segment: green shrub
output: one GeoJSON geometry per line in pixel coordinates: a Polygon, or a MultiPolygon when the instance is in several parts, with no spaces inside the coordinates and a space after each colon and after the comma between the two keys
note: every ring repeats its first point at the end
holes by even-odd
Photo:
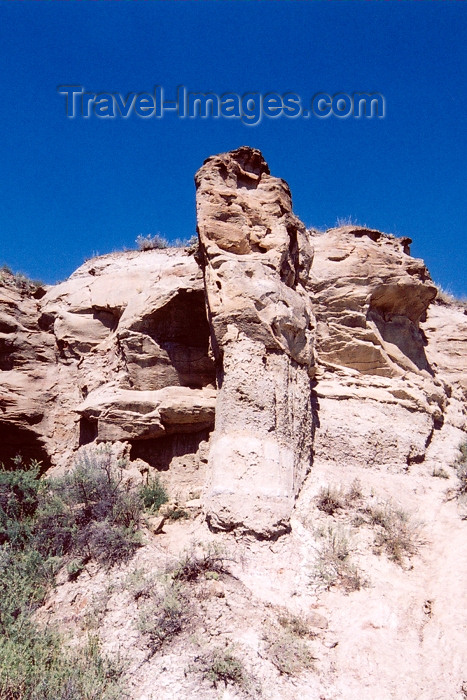
{"type": "Polygon", "coordinates": [[[171,520],[182,520],[190,518],[190,513],[182,508],[178,507],[174,507],[166,513],[166,517],[171,520]]]}
{"type": "Polygon", "coordinates": [[[36,513],[33,529],[34,547],[44,556],[63,556],[71,552],[77,530],[77,526],[73,511],[52,490],[48,488],[43,491],[39,508],[36,513]]]}
{"type": "MultiPolygon", "coordinates": [[[[121,670],[101,654],[97,640],[91,639],[84,648],[68,648],[61,637],[50,628],[44,629],[32,622],[32,614],[44,602],[46,594],[53,584],[56,573],[63,563],[62,555],[72,551],[77,545],[76,533],[78,529],[73,510],[53,489],[54,481],[38,481],[39,465],[33,462],[29,468],[16,459],[16,471],[0,470],[0,516],[2,539],[0,546],[0,699],[5,700],[108,700],[126,697],[120,683],[121,670]]],[[[79,573],[83,561],[75,560],[69,563],[69,575],[73,577],[79,573]]],[[[122,544],[112,542],[109,549],[113,557],[120,561],[122,544]]],[[[124,547],[128,548],[125,534],[124,547]]]]}
{"type": "Polygon", "coordinates": [[[128,559],[142,543],[138,532],[143,504],[141,496],[137,490],[123,483],[121,464],[115,463],[109,450],[102,450],[82,454],[71,472],[62,477],[47,480],[47,491],[38,510],[34,530],[35,543],[41,553],[51,555],[75,554],[86,561],[93,559],[109,566],[128,559]]]}
{"type": "Polygon", "coordinates": [[[191,606],[183,586],[179,581],[168,581],[162,591],[154,592],[150,601],[142,609],[140,613],[139,628],[147,638],[147,643],[152,655],[165,643],[180,633],[189,622],[191,606]]]}
{"type": "Polygon", "coordinates": [[[197,658],[198,667],[204,678],[208,680],[216,687],[219,682],[223,682],[226,687],[230,683],[239,686],[245,686],[248,681],[248,675],[242,661],[235,655],[232,647],[216,647],[215,649],[197,658]]]}
{"type": "Polygon", "coordinates": [[[131,558],[137,548],[141,546],[141,540],[140,533],[131,528],[120,526],[107,520],[103,520],[99,522],[91,522],[86,526],[77,530],[73,544],[73,551],[79,554],[87,560],[93,559],[107,566],[112,566],[120,562],[126,561],[131,558]]]}
{"type": "Polygon", "coordinates": [[[15,551],[9,543],[0,547],[0,697],[4,700],[74,700],[122,697],[118,688],[118,679],[121,672],[102,656],[95,641],[89,644],[83,650],[68,650],[59,635],[52,630],[40,628],[32,622],[31,615],[43,602],[46,594],[52,583],[59,562],[53,559],[45,559],[36,551],[28,546],[15,551]]]}
{"type": "Polygon", "coordinates": [[[0,545],[9,542],[16,546],[23,546],[30,536],[31,523],[39,502],[39,491],[40,483],[38,479],[40,464],[33,461],[29,467],[25,466],[14,470],[8,470],[0,463],[0,545]]]}
{"type": "Polygon", "coordinates": [[[119,700],[128,696],[121,684],[122,667],[113,663],[101,653],[98,642],[95,638],[91,638],[83,648],[73,649],[66,647],[58,634],[29,625],[23,629],[23,633],[15,638],[0,637],[0,697],[4,700],[119,700]]]}
{"type": "Polygon", "coordinates": [[[281,674],[293,676],[305,670],[312,669],[314,658],[306,642],[288,631],[284,632],[279,632],[268,648],[268,654],[271,661],[281,674]]]}
{"type": "Polygon", "coordinates": [[[160,482],[158,477],[151,479],[141,488],[140,493],[143,505],[145,509],[151,512],[157,512],[161,506],[169,500],[168,495],[164,487],[160,482]]]}

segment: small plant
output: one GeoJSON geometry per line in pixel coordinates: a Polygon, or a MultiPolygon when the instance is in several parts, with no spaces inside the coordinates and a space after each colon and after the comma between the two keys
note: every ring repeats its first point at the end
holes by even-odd
{"type": "Polygon", "coordinates": [[[360,481],[356,478],[350,486],[347,492],[340,488],[339,489],[334,486],[329,485],[320,489],[317,498],[317,505],[318,509],[330,515],[334,515],[338,511],[353,506],[356,501],[360,501],[363,497],[360,481]]]}
{"type": "Polygon", "coordinates": [[[234,653],[234,648],[229,647],[218,647],[196,659],[199,668],[204,678],[210,681],[215,688],[222,681],[226,688],[229,683],[241,687],[247,685],[248,681],[248,675],[242,662],[234,653]]]}
{"type": "Polygon", "coordinates": [[[345,217],[337,217],[336,224],[337,227],[352,226],[360,226],[360,225],[356,219],[352,216],[347,216],[345,217]]]}
{"type": "Polygon", "coordinates": [[[169,247],[169,243],[165,238],[158,234],[154,235],[149,234],[145,235],[139,234],[136,239],[136,243],[138,251],[145,251],[157,249],[165,249],[169,247]]]}
{"type": "Polygon", "coordinates": [[[345,496],[346,502],[348,505],[352,504],[357,501],[360,501],[363,497],[363,493],[360,480],[357,478],[352,482],[348,491],[345,496]]]}
{"type": "Polygon", "coordinates": [[[274,640],[269,644],[268,651],[268,655],[271,661],[281,674],[292,676],[297,675],[305,670],[311,669],[315,660],[306,642],[289,631],[286,631],[278,634],[274,640]]]}
{"type": "Polygon", "coordinates": [[[449,475],[447,471],[443,468],[437,468],[435,467],[432,472],[432,476],[435,477],[443,479],[449,479],[449,475]]]}
{"type": "Polygon", "coordinates": [[[287,613],[283,613],[278,617],[278,621],[282,628],[294,636],[302,638],[310,636],[310,630],[308,626],[304,620],[294,615],[291,615],[287,613]]]}
{"type": "Polygon", "coordinates": [[[405,558],[415,554],[417,550],[417,535],[416,528],[411,523],[408,514],[404,511],[394,506],[391,502],[388,502],[369,507],[367,511],[370,518],[370,524],[377,526],[377,531],[374,542],[376,554],[383,549],[391,560],[400,565],[404,563],[405,558]]]}
{"type": "Polygon", "coordinates": [[[175,507],[166,513],[166,517],[171,520],[182,520],[191,518],[189,512],[179,507],[175,507]]]}
{"type": "Polygon", "coordinates": [[[459,480],[459,483],[457,491],[459,496],[467,496],[467,441],[465,441],[459,447],[461,454],[456,464],[457,472],[457,476],[459,480]]]}
{"type": "MultiPolygon", "coordinates": [[[[7,265],[3,265],[0,269],[0,284],[6,286],[15,288],[20,292],[28,296],[34,296],[44,285],[43,281],[30,279],[28,276],[20,272],[13,272],[7,265]]],[[[41,295],[45,294],[45,290],[42,290],[41,295]]]]}
{"type": "Polygon", "coordinates": [[[150,598],[156,586],[156,582],[154,574],[147,574],[144,569],[138,568],[129,572],[123,583],[123,589],[128,591],[133,597],[136,602],[141,598],[146,599],[150,598]]]}
{"type": "Polygon", "coordinates": [[[199,240],[197,235],[194,235],[189,238],[183,239],[178,238],[173,241],[172,246],[179,248],[186,248],[193,249],[198,247],[199,240]]]}
{"type": "Polygon", "coordinates": [[[227,561],[231,560],[224,548],[215,543],[194,543],[189,547],[181,558],[170,570],[173,579],[177,581],[194,581],[202,574],[209,572],[215,572],[219,574],[228,573],[227,561]]]}
{"type": "Polygon", "coordinates": [[[145,510],[156,513],[162,505],[168,501],[168,495],[164,487],[157,477],[150,480],[142,487],[140,492],[143,505],[145,510]]]}
{"type": "Polygon", "coordinates": [[[346,591],[353,591],[358,590],[364,586],[365,582],[358,568],[351,562],[350,555],[350,545],[348,536],[341,527],[329,527],[317,533],[322,539],[321,545],[313,573],[313,577],[321,583],[328,590],[333,586],[338,585],[342,586],[346,591]]]}
{"type": "Polygon", "coordinates": [[[85,563],[83,558],[75,558],[70,561],[67,565],[67,571],[69,580],[72,581],[76,580],[80,574],[84,570],[85,563]]]}
{"type": "Polygon", "coordinates": [[[206,571],[205,574],[205,579],[208,580],[219,580],[219,573],[216,571],[206,571]]]}
{"type": "Polygon", "coordinates": [[[333,487],[328,485],[328,486],[321,488],[317,498],[317,505],[318,509],[330,515],[332,515],[338,510],[345,506],[345,498],[342,492],[333,487]]]}
{"type": "Polygon", "coordinates": [[[147,643],[152,656],[166,642],[172,639],[183,630],[190,620],[191,607],[184,588],[180,582],[174,581],[168,581],[162,591],[155,592],[153,599],[143,607],[140,614],[139,629],[147,638],[147,643]]]}
{"type": "Polygon", "coordinates": [[[460,456],[454,465],[456,470],[458,481],[457,487],[454,492],[455,498],[456,496],[462,509],[461,516],[463,520],[467,519],[467,439],[459,446],[460,456]]]}

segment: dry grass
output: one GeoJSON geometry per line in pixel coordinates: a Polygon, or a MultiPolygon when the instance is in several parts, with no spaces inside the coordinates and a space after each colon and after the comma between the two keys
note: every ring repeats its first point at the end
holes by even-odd
{"type": "Polygon", "coordinates": [[[163,250],[170,247],[179,248],[188,248],[192,253],[198,246],[198,236],[193,236],[186,239],[182,239],[178,238],[173,241],[169,241],[164,237],[159,234],[154,235],[150,234],[144,235],[141,234],[137,236],[135,243],[139,251],[156,250],[163,250]]]}
{"type": "Polygon", "coordinates": [[[313,572],[313,578],[327,590],[334,586],[339,586],[348,592],[359,590],[365,585],[364,577],[351,559],[350,539],[348,533],[341,527],[329,526],[318,531],[318,536],[321,540],[319,552],[313,572]]]}
{"type": "Polygon", "coordinates": [[[196,670],[216,688],[219,683],[223,683],[226,688],[229,684],[244,688],[248,686],[249,682],[249,676],[241,659],[234,653],[235,651],[232,646],[221,647],[219,646],[206,652],[195,659],[196,665],[196,670]]]}
{"type": "Polygon", "coordinates": [[[229,555],[225,548],[213,542],[207,543],[199,542],[201,543],[194,543],[186,549],[181,558],[173,565],[169,567],[168,572],[175,581],[193,581],[198,579],[200,575],[212,572],[219,574],[225,573],[229,573],[228,562],[233,561],[233,557],[229,555]]]}
{"type": "Polygon", "coordinates": [[[448,473],[445,469],[441,467],[442,468],[434,468],[432,472],[432,476],[435,477],[443,479],[448,479],[450,478],[448,473]]]}
{"type": "Polygon", "coordinates": [[[335,487],[329,485],[320,489],[317,499],[317,508],[329,515],[334,515],[335,512],[345,507],[345,497],[343,493],[335,487]]]}
{"type": "Polygon", "coordinates": [[[139,234],[136,239],[136,243],[138,251],[144,251],[158,249],[165,249],[169,247],[169,242],[164,237],[159,234],[154,235],[150,234],[145,235],[139,234]]]}
{"type": "Polygon", "coordinates": [[[193,611],[186,588],[180,582],[172,581],[167,581],[163,587],[152,592],[149,602],[143,605],[140,612],[138,629],[145,635],[151,656],[159,650],[164,644],[169,642],[190,624],[193,616],[193,611]]]}
{"type": "Polygon", "coordinates": [[[389,501],[366,508],[370,521],[377,529],[374,542],[374,550],[377,554],[384,551],[393,562],[402,565],[406,559],[417,552],[419,539],[417,526],[412,522],[406,512],[389,501]]]}
{"type": "Polygon", "coordinates": [[[434,300],[439,304],[449,306],[458,306],[467,307],[467,300],[464,298],[459,298],[457,297],[449,291],[444,289],[438,284],[436,284],[437,294],[434,300]]]}
{"type": "Polygon", "coordinates": [[[315,636],[311,632],[308,626],[304,620],[294,615],[289,614],[287,611],[278,616],[278,622],[285,631],[297,637],[303,638],[311,636],[315,636]]]}
{"type": "Polygon", "coordinates": [[[358,479],[355,479],[347,491],[345,491],[340,487],[338,488],[331,485],[321,488],[318,494],[316,503],[319,510],[329,515],[333,515],[338,511],[352,506],[363,497],[361,485],[358,479]]]}
{"type": "Polygon", "coordinates": [[[14,288],[26,296],[33,296],[37,294],[45,295],[44,284],[41,280],[33,280],[26,275],[20,272],[13,272],[7,265],[3,265],[0,269],[0,285],[14,288]]]}
{"type": "Polygon", "coordinates": [[[280,631],[275,635],[275,639],[269,643],[268,650],[268,657],[281,674],[292,676],[297,675],[303,671],[311,669],[315,659],[306,641],[289,631],[280,631]]]}
{"type": "Polygon", "coordinates": [[[458,480],[458,484],[456,489],[455,494],[462,508],[462,519],[467,519],[467,440],[461,444],[459,448],[461,453],[459,458],[455,464],[456,471],[458,480]]]}

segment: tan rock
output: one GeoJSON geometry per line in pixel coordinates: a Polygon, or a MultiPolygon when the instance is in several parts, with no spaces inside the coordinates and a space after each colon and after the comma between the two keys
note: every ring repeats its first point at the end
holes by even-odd
{"type": "Polygon", "coordinates": [[[196,175],[198,226],[214,352],[220,378],[215,431],[211,439],[205,507],[208,520],[214,529],[239,528],[263,537],[272,537],[287,529],[294,500],[310,467],[313,424],[309,386],[314,364],[312,341],[313,321],[310,301],[303,286],[312,260],[312,254],[304,226],[292,213],[290,191],[284,181],[270,176],[268,167],[258,150],[243,147],[235,151],[208,159],[196,175]]]}
{"type": "Polygon", "coordinates": [[[393,376],[401,375],[404,371],[431,370],[425,354],[425,341],[419,325],[437,292],[423,261],[412,258],[409,253],[410,238],[399,238],[361,227],[344,226],[311,236],[316,254],[307,287],[312,295],[317,321],[317,350],[322,363],[357,369],[360,373],[393,376]]]}
{"type": "Polygon", "coordinates": [[[92,392],[76,410],[85,419],[96,422],[96,437],[100,441],[147,439],[156,438],[170,431],[185,432],[213,426],[216,395],[215,389],[190,389],[182,387],[169,387],[156,391],[139,391],[113,388],[108,385],[103,388],[92,392]]]}
{"type": "Polygon", "coordinates": [[[420,462],[428,471],[453,462],[466,429],[467,319],[463,306],[439,301],[429,306],[437,292],[422,261],[409,257],[409,241],[351,225],[323,233],[308,232],[292,212],[290,192],[285,182],[272,176],[260,152],[246,147],[208,159],[197,175],[198,226],[201,243],[199,258],[182,249],[119,252],[87,261],[65,283],[35,291],[2,273],[0,288],[0,459],[8,460],[18,453],[42,460],[44,468],[69,469],[79,449],[111,441],[116,459],[126,459],[128,478],[136,483],[140,476],[163,472],[165,486],[182,501],[200,491],[204,510],[212,528],[252,533],[258,537],[275,537],[289,529],[290,516],[306,475],[333,465],[351,469],[362,465],[378,473],[404,473],[420,462]]]}

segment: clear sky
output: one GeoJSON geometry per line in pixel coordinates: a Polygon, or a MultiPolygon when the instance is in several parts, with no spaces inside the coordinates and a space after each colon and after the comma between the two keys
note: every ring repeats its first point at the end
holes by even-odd
{"type": "Polygon", "coordinates": [[[207,156],[247,144],[261,149],[273,173],[287,180],[291,186],[295,211],[309,227],[327,228],[345,216],[374,228],[414,238],[412,253],[425,259],[435,280],[458,295],[467,295],[467,152],[467,2],[359,2],[222,0],[218,1],[13,2],[0,0],[1,105],[0,180],[0,262],[47,282],[64,279],[89,256],[133,246],[137,234],[160,233],[170,239],[190,237],[196,231],[193,175],[207,156]],[[133,115],[126,119],[66,119],[64,97],[55,89],[62,84],[77,84],[92,92],[152,92],[155,85],[163,85],[169,98],[180,83],[192,92],[297,92],[304,99],[318,93],[378,91],[386,97],[385,119],[265,119],[254,127],[235,119],[179,119],[172,113],[161,119],[143,119],[133,115]]]}

